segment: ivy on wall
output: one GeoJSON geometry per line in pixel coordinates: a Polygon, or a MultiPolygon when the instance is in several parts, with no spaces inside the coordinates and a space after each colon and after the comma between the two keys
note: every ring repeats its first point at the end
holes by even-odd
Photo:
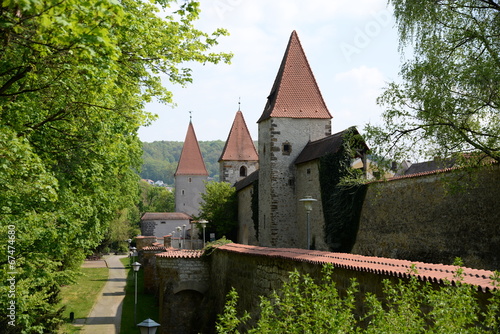
{"type": "Polygon", "coordinates": [[[355,128],[350,128],[344,132],[341,148],[336,152],[328,154],[320,158],[319,174],[323,209],[325,222],[325,239],[330,251],[341,252],[350,252],[354,246],[359,225],[359,221],[362,207],[367,188],[363,180],[361,171],[351,167],[351,163],[352,159],[359,155],[365,146],[363,140],[355,128]]]}
{"type": "Polygon", "coordinates": [[[251,198],[251,202],[252,218],[254,224],[255,236],[258,241],[259,239],[259,204],[258,206],[259,199],[258,192],[259,194],[258,183],[258,179],[254,181],[252,185],[253,191],[251,198]]]}

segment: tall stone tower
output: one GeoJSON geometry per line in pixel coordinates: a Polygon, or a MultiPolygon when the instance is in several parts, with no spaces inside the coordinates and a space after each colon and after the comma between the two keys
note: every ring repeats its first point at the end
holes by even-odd
{"type": "Polygon", "coordinates": [[[331,115],[327,108],[310,67],[296,32],[293,31],[263,112],[258,122],[259,136],[258,140],[259,166],[259,243],[264,246],[281,247],[297,247],[298,232],[296,207],[298,199],[295,194],[295,168],[294,161],[298,155],[309,141],[317,140],[331,134],[331,115]]]}
{"type": "Polygon", "coordinates": [[[176,211],[185,213],[191,216],[199,214],[201,198],[201,194],[205,192],[205,182],[208,178],[208,173],[201,153],[192,122],[190,121],[183,147],[175,175],[175,195],[176,211]]]}
{"type": "Polygon", "coordinates": [[[233,184],[247,176],[258,169],[258,155],[254,144],[241,111],[238,109],[219,161],[220,169],[220,181],[233,184]]]}

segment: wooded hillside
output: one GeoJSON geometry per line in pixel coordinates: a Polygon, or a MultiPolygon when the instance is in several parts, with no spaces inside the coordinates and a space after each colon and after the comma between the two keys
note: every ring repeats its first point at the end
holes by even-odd
{"type": "MultiPolygon", "coordinates": [[[[143,143],[143,164],[140,176],[145,179],[150,179],[154,181],[160,180],[169,185],[174,185],[174,176],[183,146],[183,142],[171,141],[157,141],[150,143],[143,143]]],[[[221,140],[213,141],[200,141],[199,144],[209,176],[217,181],[219,180],[219,166],[218,161],[224,147],[225,142],[221,140]]]]}

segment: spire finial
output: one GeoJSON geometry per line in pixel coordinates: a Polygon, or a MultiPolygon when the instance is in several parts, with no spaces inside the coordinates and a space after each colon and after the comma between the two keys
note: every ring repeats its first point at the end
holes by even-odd
{"type": "Polygon", "coordinates": [[[192,123],[192,111],[189,111],[190,123],[192,123]]]}
{"type": "Polygon", "coordinates": [[[241,111],[241,97],[239,97],[238,106],[238,111],[241,111]]]}

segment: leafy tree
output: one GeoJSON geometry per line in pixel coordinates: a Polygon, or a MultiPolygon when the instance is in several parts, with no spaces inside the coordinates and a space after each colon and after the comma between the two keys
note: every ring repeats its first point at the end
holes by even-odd
{"type": "Polygon", "coordinates": [[[139,204],[139,209],[141,213],[148,212],[171,212],[175,211],[175,198],[173,193],[167,189],[163,187],[154,186],[144,181],[140,181],[141,196],[141,200],[139,204]]]}
{"type": "Polygon", "coordinates": [[[146,2],[138,0],[104,1],[4,0],[0,5],[0,242],[6,246],[10,230],[15,238],[11,255],[15,260],[11,267],[7,257],[0,257],[0,280],[5,283],[9,272],[16,271],[15,297],[9,297],[7,285],[0,286],[0,329],[7,331],[29,333],[54,332],[60,322],[60,310],[56,309],[59,287],[71,281],[71,272],[108,235],[111,222],[119,218],[120,210],[136,204],[138,178],[136,172],[141,163],[141,144],[137,136],[137,128],[155,118],[144,111],[144,104],[155,97],[166,103],[171,102],[171,93],[162,85],[160,74],[172,82],[184,85],[191,81],[190,70],[181,66],[184,61],[214,62],[228,61],[231,55],[209,53],[210,48],[217,44],[217,37],[226,34],[222,29],[209,35],[194,28],[193,21],[200,15],[197,1],[185,1],[164,18],[157,15],[160,7],[167,8],[173,3],[168,0],[146,2]],[[9,325],[6,306],[13,300],[16,306],[14,326],[9,325]]]}
{"type": "Polygon", "coordinates": [[[226,237],[233,240],[235,239],[237,230],[237,200],[235,188],[228,183],[220,182],[210,181],[206,183],[205,193],[202,194],[202,202],[200,208],[200,215],[199,219],[204,219],[209,222],[206,227],[207,233],[215,233],[217,238],[226,237]]]}
{"type": "Polygon", "coordinates": [[[439,1],[389,0],[393,6],[400,38],[400,48],[414,50],[414,56],[401,67],[402,83],[391,82],[377,102],[386,107],[382,126],[368,125],[366,129],[374,147],[399,161],[413,153],[417,158],[425,156],[438,156],[447,157],[454,153],[462,156],[464,152],[480,152],[479,158],[488,157],[500,162],[500,85],[500,4],[493,0],[445,0],[439,1]]]}
{"type": "MultiPolygon", "coordinates": [[[[143,143],[144,154],[143,157],[143,165],[140,174],[142,178],[156,181],[161,180],[167,184],[174,185],[174,176],[183,146],[183,142],[167,141],[156,141],[151,143],[143,143]]],[[[224,146],[224,142],[220,140],[204,141],[199,142],[200,149],[202,153],[205,164],[210,177],[216,180],[219,180],[219,165],[218,160],[222,152],[224,146]]]]}

